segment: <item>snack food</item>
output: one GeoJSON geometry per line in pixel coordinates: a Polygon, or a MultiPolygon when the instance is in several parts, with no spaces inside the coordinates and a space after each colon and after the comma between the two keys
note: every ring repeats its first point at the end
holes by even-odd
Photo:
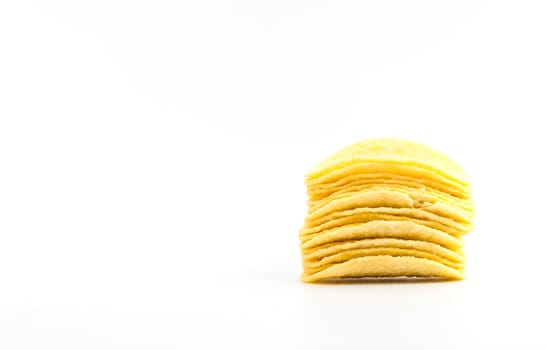
{"type": "Polygon", "coordinates": [[[427,146],[415,142],[398,139],[370,139],[351,145],[337,152],[319,164],[305,175],[309,198],[307,215],[300,233],[303,270],[301,279],[307,283],[333,279],[363,277],[401,277],[412,276],[457,279],[464,279],[465,257],[462,250],[462,236],[471,231],[474,211],[468,177],[458,165],[445,155],[427,146]]]}

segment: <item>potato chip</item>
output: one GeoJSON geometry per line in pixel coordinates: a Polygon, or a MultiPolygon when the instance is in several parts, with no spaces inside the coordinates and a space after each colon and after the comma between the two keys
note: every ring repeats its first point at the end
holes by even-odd
{"type": "Polygon", "coordinates": [[[318,247],[330,243],[336,242],[341,243],[352,240],[360,240],[374,238],[396,238],[410,240],[416,240],[435,243],[449,249],[453,250],[460,249],[463,245],[461,240],[443,231],[439,230],[407,220],[396,221],[392,220],[372,220],[365,222],[357,220],[355,224],[336,227],[311,235],[301,236],[301,246],[303,253],[307,253],[307,249],[318,247]]]}
{"type": "Polygon", "coordinates": [[[415,179],[419,179],[425,184],[438,184],[444,187],[453,188],[456,192],[467,193],[471,192],[469,184],[456,181],[449,179],[431,171],[416,167],[402,165],[373,162],[366,162],[364,163],[358,163],[334,170],[318,178],[307,179],[306,184],[309,188],[324,187],[330,187],[369,177],[379,178],[384,177],[384,178],[415,179]]]}
{"type": "Polygon", "coordinates": [[[313,221],[333,213],[360,208],[376,208],[380,207],[397,208],[419,208],[436,215],[446,217],[465,224],[470,224],[472,218],[472,214],[460,209],[456,206],[444,203],[433,197],[418,196],[413,198],[407,193],[396,190],[376,189],[371,189],[352,193],[338,198],[334,198],[312,211],[308,211],[308,215],[305,221],[313,221]],[[423,201],[427,199],[430,201],[423,201]]]}
{"type": "Polygon", "coordinates": [[[436,183],[426,179],[407,178],[402,176],[390,174],[363,174],[361,175],[355,175],[331,184],[326,184],[309,186],[307,191],[310,198],[314,200],[321,199],[333,193],[346,191],[350,188],[355,189],[359,189],[359,187],[370,185],[394,185],[418,188],[426,188],[443,192],[452,196],[458,199],[470,199],[470,192],[464,192],[460,189],[448,186],[441,183],[436,183]]]}
{"type": "Polygon", "coordinates": [[[463,232],[467,232],[470,228],[470,224],[460,223],[452,219],[429,212],[422,208],[394,208],[385,206],[387,207],[361,207],[333,212],[327,215],[316,218],[306,218],[305,222],[307,226],[311,227],[315,225],[320,225],[337,219],[355,215],[370,213],[388,214],[392,215],[403,216],[417,219],[428,220],[432,222],[436,222],[463,232]]]}
{"type": "Polygon", "coordinates": [[[432,277],[459,280],[464,278],[463,272],[454,269],[437,262],[427,259],[408,256],[397,256],[381,255],[379,256],[368,256],[352,259],[343,263],[336,264],[318,272],[310,274],[304,272],[300,278],[305,282],[315,282],[333,279],[345,278],[380,277],[432,277]]]}
{"type": "Polygon", "coordinates": [[[399,164],[420,167],[437,173],[451,179],[464,183],[469,183],[468,177],[463,171],[460,166],[447,156],[432,148],[416,142],[400,139],[378,138],[380,139],[369,139],[353,144],[342,149],[332,155],[320,163],[306,174],[309,179],[317,178],[335,169],[367,161],[374,161],[389,164],[399,164]]]}
{"type": "Polygon", "coordinates": [[[443,259],[456,263],[465,263],[465,257],[460,249],[451,250],[436,243],[425,241],[414,240],[394,238],[370,238],[358,240],[348,240],[324,245],[306,250],[304,249],[305,254],[303,256],[305,262],[315,262],[340,253],[373,248],[390,248],[411,249],[435,255],[443,259]]]}
{"type": "Polygon", "coordinates": [[[434,203],[438,202],[446,204],[463,211],[472,215],[474,210],[474,203],[469,199],[465,200],[448,195],[443,192],[425,187],[421,187],[417,188],[392,184],[387,185],[377,184],[371,184],[365,185],[357,191],[341,191],[328,196],[319,200],[309,200],[307,204],[309,208],[308,213],[312,212],[317,208],[324,205],[329,202],[336,199],[347,197],[359,192],[369,190],[378,190],[395,191],[407,194],[412,198],[420,202],[427,202],[434,203]]]}
{"type": "Polygon", "coordinates": [[[312,234],[328,229],[349,224],[379,220],[410,221],[443,231],[455,236],[460,236],[469,232],[470,228],[449,219],[443,218],[437,215],[418,209],[394,208],[360,208],[356,209],[339,212],[330,215],[326,218],[322,218],[319,222],[307,222],[301,231],[301,236],[312,234]]]}
{"type": "Polygon", "coordinates": [[[426,259],[440,263],[446,266],[463,272],[464,268],[464,264],[448,260],[431,253],[425,252],[419,250],[403,248],[383,247],[379,247],[375,248],[371,248],[350,250],[326,257],[318,261],[303,261],[303,268],[306,274],[313,274],[337,264],[342,263],[357,258],[368,256],[379,256],[383,255],[396,256],[411,256],[426,259]]]}

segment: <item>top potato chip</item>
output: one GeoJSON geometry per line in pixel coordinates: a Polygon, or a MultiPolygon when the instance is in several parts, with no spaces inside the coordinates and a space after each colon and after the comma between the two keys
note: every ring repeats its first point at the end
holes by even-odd
{"type": "Polygon", "coordinates": [[[432,148],[413,141],[398,139],[391,139],[382,138],[378,139],[370,139],[359,142],[346,147],[335,153],[320,163],[306,174],[308,181],[326,174],[331,171],[363,162],[377,162],[408,165],[417,167],[432,171],[449,179],[464,184],[469,184],[468,177],[458,164],[442,153],[432,148]]]}

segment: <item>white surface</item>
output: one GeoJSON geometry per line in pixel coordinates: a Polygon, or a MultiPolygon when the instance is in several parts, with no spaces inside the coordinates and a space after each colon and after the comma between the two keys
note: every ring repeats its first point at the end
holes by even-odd
{"type": "Polygon", "coordinates": [[[545,252],[545,128],[547,85],[546,5],[542,2],[469,1],[287,2],[4,1],[0,5],[0,349],[197,349],[201,348],[386,349],[546,349],[545,252]],[[476,230],[467,238],[468,280],[458,283],[307,285],[299,282],[300,265],[297,234],[305,213],[304,170],[347,143],[378,136],[398,136],[425,142],[456,158],[468,171],[474,185],[477,208],[476,230]]]}

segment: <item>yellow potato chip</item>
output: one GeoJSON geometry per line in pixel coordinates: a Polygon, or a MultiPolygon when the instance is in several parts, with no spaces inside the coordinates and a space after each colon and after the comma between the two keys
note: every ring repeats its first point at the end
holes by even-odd
{"type": "Polygon", "coordinates": [[[399,139],[379,138],[381,139],[370,139],[355,143],[340,150],[323,161],[306,174],[309,179],[317,178],[335,169],[358,163],[375,161],[390,164],[400,164],[420,167],[437,173],[451,179],[464,183],[469,183],[468,178],[460,166],[447,156],[432,148],[416,142],[399,139]]]}
{"type": "Polygon", "coordinates": [[[385,247],[379,247],[377,248],[371,248],[350,250],[326,257],[318,261],[310,261],[304,260],[303,265],[304,272],[308,274],[313,274],[337,264],[342,263],[357,258],[368,256],[379,256],[383,255],[396,256],[411,256],[426,259],[440,263],[446,266],[460,271],[464,271],[464,264],[451,261],[430,253],[412,249],[385,247]]]}
{"type": "MultiPolygon", "coordinates": [[[[469,225],[472,218],[470,213],[450,206],[438,201],[434,203],[419,200],[411,197],[408,193],[400,192],[396,190],[375,189],[371,189],[352,193],[348,195],[332,199],[328,202],[312,211],[309,211],[306,220],[311,221],[327,216],[332,213],[359,208],[376,208],[380,207],[397,208],[418,208],[434,214],[452,219],[469,225]]],[[[427,198],[435,202],[435,198],[427,198]]]]}
{"type": "Polygon", "coordinates": [[[449,226],[447,226],[435,221],[425,220],[398,215],[378,213],[361,213],[353,215],[341,217],[324,223],[318,226],[310,227],[306,225],[300,231],[299,235],[301,239],[306,239],[309,235],[314,235],[323,231],[346,225],[365,223],[372,221],[391,221],[410,222],[422,225],[448,234],[456,237],[457,238],[467,233],[467,231],[461,231],[449,226]]]}
{"type": "Polygon", "coordinates": [[[321,246],[324,248],[326,244],[335,242],[340,243],[351,240],[360,240],[372,238],[396,238],[410,240],[417,240],[435,243],[452,250],[459,250],[463,245],[462,241],[456,237],[439,230],[407,220],[402,221],[384,220],[371,220],[367,222],[359,222],[352,225],[347,225],[336,227],[311,235],[301,236],[301,247],[303,251],[321,246]]]}
{"type": "Polygon", "coordinates": [[[310,198],[314,200],[323,198],[333,193],[345,191],[349,188],[359,188],[359,186],[374,185],[396,185],[417,188],[422,188],[424,187],[435,190],[440,191],[460,199],[470,199],[470,192],[464,192],[460,189],[448,186],[425,179],[404,177],[390,174],[362,174],[360,175],[353,175],[335,183],[329,184],[309,186],[307,191],[310,198]]]}
{"type": "Polygon", "coordinates": [[[442,184],[443,186],[452,187],[464,193],[470,192],[470,185],[465,182],[456,181],[447,178],[433,171],[417,167],[412,166],[378,162],[362,162],[335,169],[328,173],[319,177],[305,180],[308,187],[321,186],[331,186],[339,182],[347,183],[350,179],[353,180],[359,179],[365,175],[377,177],[383,176],[386,177],[397,177],[409,179],[422,179],[432,183],[442,184]]]}
{"type": "Polygon", "coordinates": [[[384,248],[388,247],[392,248],[409,249],[420,251],[435,255],[441,258],[452,262],[461,264],[465,262],[465,257],[460,249],[450,250],[438,244],[426,241],[392,238],[367,238],[369,239],[354,240],[337,242],[309,249],[302,249],[302,255],[304,262],[315,262],[320,261],[330,256],[337,255],[344,252],[348,252],[372,248],[384,248]]]}
{"type": "Polygon", "coordinates": [[[324,280],[343,278],[374,277],[400,277],[404,276],[413,277],[419,277],[442,278],[459,280],[464,278],[463,272],[457,270],[431,260],[409,256],[394,256],[382,255],[380,256],[368,256],[352,259],[343,263],[333,265],[316,273],[310,274],[305,272],[301,275],[301,279],[305,282],[316,282],[324,280]]]}
{"type": "Polygon", "coordinates": [[[404,184],[399,183],[396,177],[375,177],[375,175],[371,175],[370,179],[359,180],[354,182],[336,184],[336,183],[324,185],[308,187],[309,192],[323,192],[328,191],[333,192],[338,191],[342,192],[349,187],[362,186],[365,188],[382,188],[388,190],[398,189],[401,190],[406,190],[414,192],[419,192],[445,199],[452,202],[459,203],[465,206],[473,202],[468,198],[463,198],[459,196],[452,195],[446,191],[437,189],[418,183],[410,178],[404,180],[408,182],[404,184]]]}
{"type": "Polygon", "coordinates": [[[474,209],[474,204],[470,199],[465,200],[448,195],[443,192],[425,187],[418,188],[391,184],[390,185],[371,184],[365,185],[358,191],[342,191],[321,199],[319,200],[309,200],[307,204],[309,207],[308,214],[318,208],[323,206],[330,202],[330,201],[350,196],[362,191],[373,190],[397,191],[408,195],[415,200],[419,202],[424,202],[435,203],[439,202],[464,211],[472,216],[474,209]]]}
{"type": "Polygon", "coordinates": [[[424,220],[428,221],[430,226],[433,224],[439,224],[444,227],[448,227],[454,230],[460,234],[465,234],[471,230],[471,225],[460,223],[448,218],[444,217],[438,215],[419,208],[388,208],[384,207],[376,208],[372,208],[364,207],[334,212],[322,217],[314,219],[307,217],[305,221],[305,227],[312,229],[319,227],[323,228],[328,227],[339,226],[337,220],[346,218],[357,217],[362,214],[377,214],[392,215],[414,219],[424,220]]]}

